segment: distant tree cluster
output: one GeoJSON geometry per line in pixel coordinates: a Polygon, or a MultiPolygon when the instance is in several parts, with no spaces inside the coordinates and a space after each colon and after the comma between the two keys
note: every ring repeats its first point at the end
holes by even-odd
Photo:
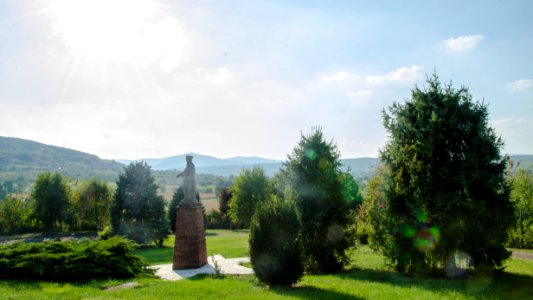
{"type": "Polygon", "coordinates": [[[22,198],[11,195],[0,200],[0,234],[11,234],[36,231],[52,232],[75,231],[93,231],[97,232],[108,228],[108,235],[122,235],[139,243],[145,244],[154,243],[160,245],[167,236],[169,225],[167,218],[166,204],[162,196],[157,195],[157,186],[154,181],[150,168],[144,162],[131,164],[124,169],[124,173],[120,175],[115,193],[110,189],[107,183],[97,179],[92,179],[88,181],[72,183],[63,175],[59,173],[42,173],[38,175],[29,198],[22,198]]]}
{"type": "Polygon", "coordinates": [[[526,248],[533,249],[533,173],[527,171],[520,167],[516,170],[513,169],[514,165],[512,161],[508,173],[508,180],[511,187],[511,192],[510,197],[515,207],[515,217],[516,221],[509,233],[509,239],[507,245],[513,248],[526,248]]]}
{"type": "Polygon", "coordinates": [[[98,230],[109,224],[109,211],[112,193],[105,182],[95,179],[79,184],[72,184],[64,175],[57,173],[42,173],[38,175],[28,198],[11,194],[0,201],[0,233],[5,234],[10,234],[39,231],[49,232],[98,230]]]}

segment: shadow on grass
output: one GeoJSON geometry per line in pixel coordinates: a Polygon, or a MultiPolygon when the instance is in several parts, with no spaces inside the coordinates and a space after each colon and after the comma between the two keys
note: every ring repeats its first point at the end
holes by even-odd
{"type": "Polygon", "coordinates": [[[301,299],[352,299],[350,300],[359,299],[364,299],[352,295],[336,291],[328,290],[316,287],[310,286],[297,286],[292,288],[286,287],[274,287],[270,290],[274,293],[284,296],[290,296],[295,297],[301,299]]]}
{"type": "Polygon", "coordinates": [[[207,278],[224,280],[225,279],[233,279],[240,278],[250,283],[251,285],[263,288],[268,291],[281,296],[288,296],[295,297],[299,299],[362,299],[349,294],[320,288],[312,286],[298,286],[290,288],[291,287],[275,287],[269,288],[258,282],[256,278],[249,275],[233,275],[199,274],[186,280],[199,281],[207,278]]]}
{"type": "Polygon", "coordinates": [[[491,275],[480,275],[459,279],[435,278],[427,278],[409,277],[393,271],[355,268],[333,275],[334,276],[346,280],[377,282],[388,284],[399,287],[411,288],[414,287],[435,292],[453,292],[461,294],[465,296],[484,296],[500,298],[527,299],[533,295],[533,277],[531,276],[504,272],[491,275]]]}
{"type": "Polygon", "coordinates": [[[206,238],[208,236],[219,236],[219,234],[215,232],[206,232],[205,234],[206,238]]]}

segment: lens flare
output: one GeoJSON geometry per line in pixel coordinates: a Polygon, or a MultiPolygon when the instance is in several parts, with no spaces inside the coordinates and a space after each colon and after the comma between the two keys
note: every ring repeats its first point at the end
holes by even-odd
{"type": "Polygon", "coordinates": [[[318,155],[317,154],[313,149],[305,149],[305,153],[304,154],[307,158],[311,160],[315,160],[316,159],[318,155]]]}

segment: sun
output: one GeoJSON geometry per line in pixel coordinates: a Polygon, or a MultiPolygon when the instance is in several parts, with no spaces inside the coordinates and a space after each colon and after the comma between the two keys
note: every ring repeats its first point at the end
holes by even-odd
{"type": "MultiPolygon", "coordinates": [[[[54,20],[54,28],[56,35],[63,39],[65,44],[79,56],[95,61],[104,63],[127,62],[136,62],[142,59],[147,59],[165,55],[165,52],[169,50],[169,40],[181,40],[179,25],[171,29],[172,37],[166,36],[158,38],[161,34],[156,32],[164,21],[157,18],[155,14],[157,3],[153,0],[54,0],[49,8],[54,20]]],[[[170,50],[179,52],[179,48],[170,50]]]]}

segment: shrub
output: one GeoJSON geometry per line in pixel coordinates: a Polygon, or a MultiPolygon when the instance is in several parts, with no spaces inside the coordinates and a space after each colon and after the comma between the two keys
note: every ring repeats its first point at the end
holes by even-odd
{"type": "Polygon", "coordinates": [[[0,246],[0,276],[6,277],[25,278],[42,280],[73,281],[107,278],[127,278],[142,274],[150,274],[151,270],[147,269],[147,265],[141,257],[131,254],[136,247],[134,243],[121,237],[113,237],[106,240],[76,240],[62,242],[58,241],[49,241],[41,243],[18,243],[6,246],[0,246]]]}
{"type": "Polygon", "coordinates": [[[342,169],[339,151],[333,142],[327,142],[320,128],[316,128],[310,135],[302,135],[300,141],[281,169],[282,174],[276,179],[286,186],[277,189],[284,190],[284,198],[289,199],[294,199],[300,224],[300,232],[305,270],[310,273],[332,273],[340,271],[349,261],[348,249],[355,245],[355,234],[352,229],[354,222],[353,210],[359,205],[358,188],[354,181],[342,169]]]}
{"type": "Polygon", "coordinates": [[[251,231],[249,240],[251,260],[255,274],[260,281],[270,285],[290,285],[298,281],[301,277],[303,273],[303,265],[300,254],[301,250],[300,242],[298,238],[298,234],[300,226],[294,206],[288,202],[282,202],[276,198],[271,199],[258,204],[251,223],[251,231]]]}
{"type": "Polygon", "coordinates": [[[207,229],[229,229],[230,227],[229,221],[220,211],[216,210],[212,210],[205,215],[205,224],[207,229]]]}

